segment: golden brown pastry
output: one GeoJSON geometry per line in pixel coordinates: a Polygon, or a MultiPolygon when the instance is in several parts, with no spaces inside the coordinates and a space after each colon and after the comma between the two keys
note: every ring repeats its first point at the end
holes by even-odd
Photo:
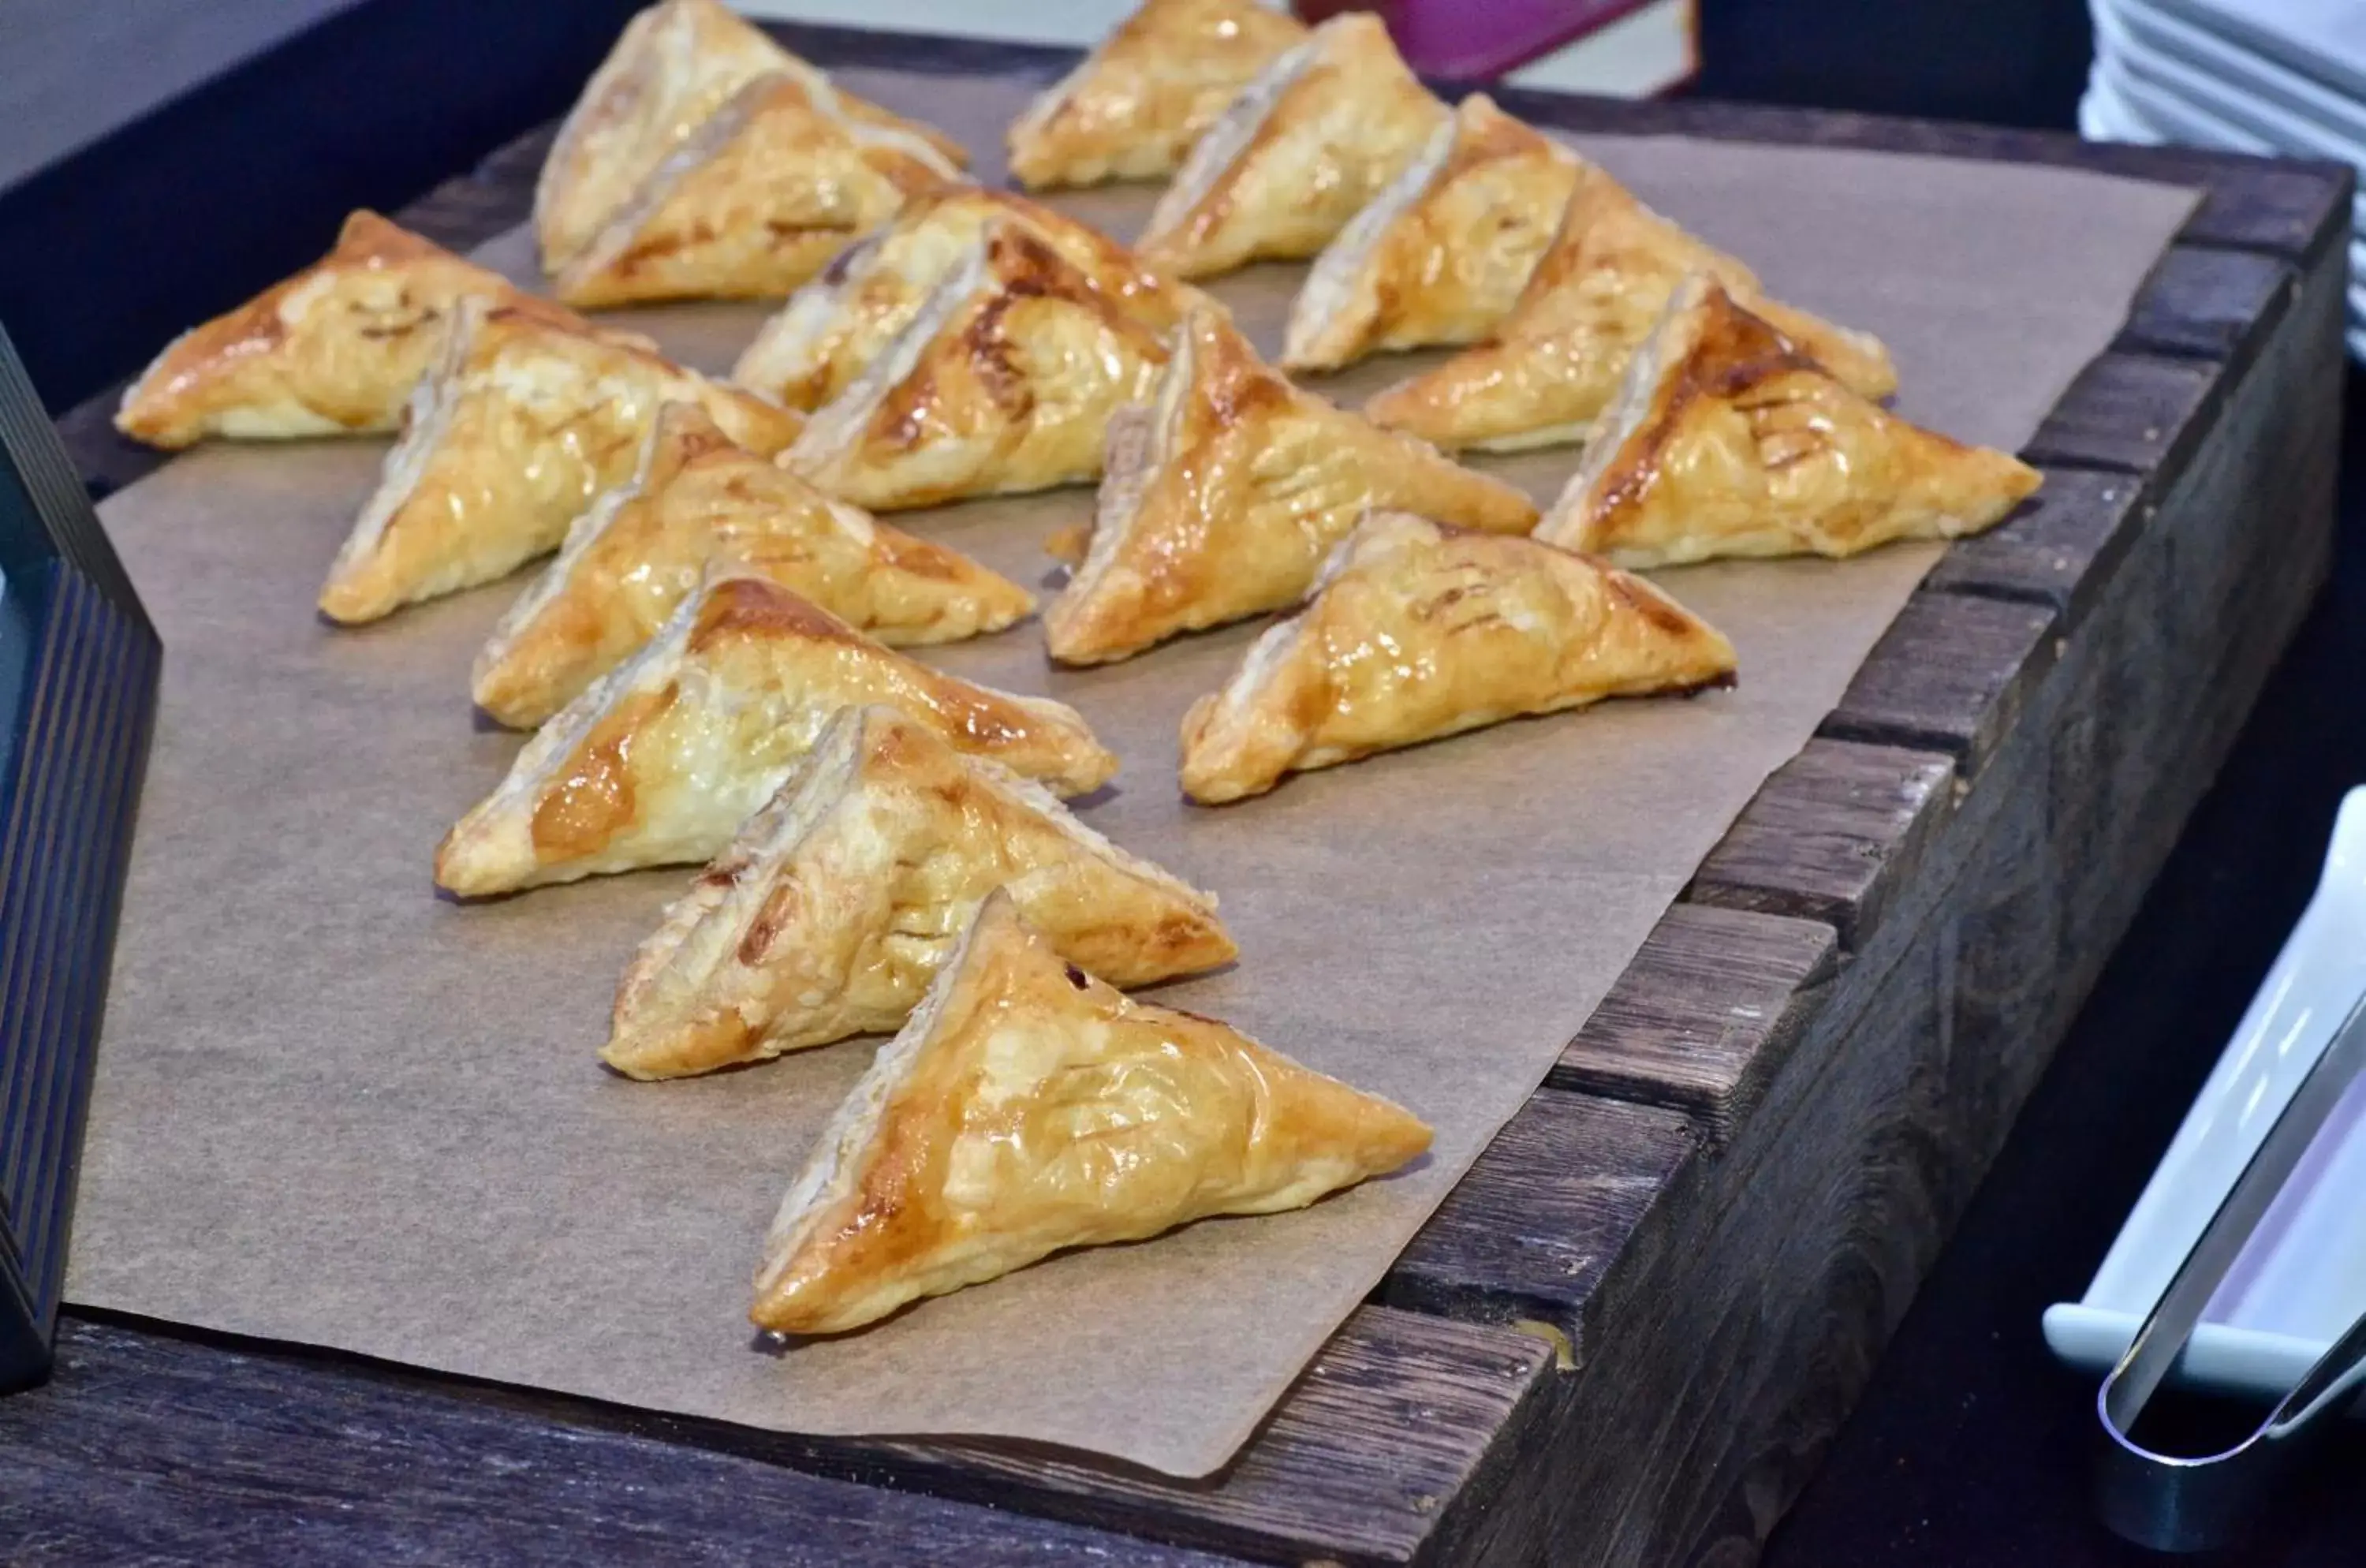
{"type": "Polygon", "coordinates": [[[758,76],[788,74],[835,117],[922,139],[956,168],[966,164],[963,148],[942,134],[835,88],[819,71],[775,43],[716,0],[663,0],[634,17],[561,125],[535,188],[533,217],[546,272],[559,273],[675,151],[727,100],[758,76]]]}
{"type": "Polygon", "coordinates": [[[1212,805],[1267,792],[1289,773],[1324,767],[1527,715],[1586,705],[1608,697],[1696,690],[1730,682],[1737,660],[1729,640],[1639,578],[1532,538],[1472,534],[1400,513],[1373,515],[1332,557],[1306,605],[1263,634],[1224,689],[1196,703],[1183,720],[1181,781],[1189,798],[1212,805]]]}
{"type": "Polygon", "coordinates": [[[1162,338],[1047,245],[1016,226],[991,224],[895,339],[845,390],[814,415],[782,461],[826,491],[876,511],[908,508],[996,493],[1028,491],[1096,479],[1101,471],[1103,431],[1115,410],[1146,394],[1168,355],[1162,338]]]}
{"type": "Polygon", "coordinates": [[[126,393],[114,423],[126,434],[154,446],[180,449],[208,436],[272,439],[393,431],[412,389],[433,363],[452,313],[463,297],[475,296],[583,332],[592,329],[565,309],[523,293],[498,274],[476,265],[368,210],[350,214],[332,250],[321,259],[238,308],[189,331],[168,346],[126,393]]]}
{"type": "Polygon", "coordinates": [[[1850,389],[1767,322],[1738,305],[1719,284],[1702,273],[1682,283],[1634,362],[1584,460],[1538,531],[1537,536],[1642,569],[1725,556],[1849,555],[1900,538],[1950,538],[1992,526],[2040,484],[2038,472],[2000,451],[1968,447],[1914,425],[1850,389]]]}
{"type": "Polygon", "coordinates": [[[1364,411],[1376,422],[1420,435],[1445,448],[1511,449],[1584,440],[1616,391],[1628,360],[1657,318],[1677,283],[1690,271],[1706,271],[1855,390],[1877,399],[1896,389],[1896,373],[1881,343],[1768,299],[1750,269],[1654,213],[1603,171],[1587,164],[1546,256],[1538,262],[1514,310],[1489,340],[1373,398],[1364,411]]]}
{"type": "Polygon", "coordinates": [[[1063,958],[1054,941],[1030,927],[1008,891],[987,899],[915,1011],[839,1111],[789,1191],[767,1237],[750,1318],[762,1328],[798,1336],[841,1332],[879,1319],[908,1302],[989,1280],[1065,1248],[1143,1239],[1204,1216],[1283,1212],[1403,1166],[1427,1149],[1431,1130],[1404,1109],[1308,1069],[1219,1021],[1134,1001],[1063,958]]]}
{"type": "Polygon", "coordinates": [[[768,456],[784,447],[799,429],[800,417],[742,390],[706,379],[646,350],[551,325],[535,315],[468,299],[459,308],[439,363],[414,395],[402,436],[389,453],[377,486],[332,565],[319,606],[332,620],[350,624],[380,618],[402,605],[493,580],[560,546],[570,523],[597,493],[629,478],[659,406],[668,400],[695,400],[738,442],[768,456]]]}
{"type": "Polygon", "coordinates": [[[961,755],[934,731],[888,706],[840,708],[785,784],[666,915],[623,976],[604,1061],[635,1078],[662,1078],[703,1073],[901,1025],[988,894],[1002,886],[1063,957],[1123,987],[1145,985],[1228,963],[1238,951],[1215,914],[1215,899],[1120,849],[1076,819],[1052,794],[987,760],[961,755]]]}
{"type": "Polygon", "coordinates": [[[1415,155],[1448,111],[1422,86],[1397,53],[1381,21],[1366,12],[1327,20],[1252,81],[1199,139],[1174,182],[1161,197],[1136,247],[1146,264],[1186,278],[1219,274],[1263,258],[1297,259],[1316,254],[1415,155]]]}
{"type": "Polygon", "coordinates": [[[669,402],[661,409],[633,479],[602,494],[570,528],[560,555],[505,615],[475,663],[472,695],[483,710],[505,725],[536,727],[651,637],[697,585],[709,561],[728,559],[789,588],[856,627],[892,646],[948,642],[1001,629],[1031,613],[1031,593],[957,552],[888,526],[736,445],[693,402],[669,402]]]}
{"type": "Polygon", "coordinates": [[[844,244],[888,220],[912,197],[953,182],[958,173],[926,141],[896,130],[876,129],[826,112],[796,79],[778,73],[751,81],[690,134],[556,276],[556,293],[569,304],[588,309],[684,298],[757,298],[784,296],[818,273],[844,244]]]}
{"type": "Polygon", "coordinates": [[[1461,468],[1417,440],[1380,429],[1292,385],[1264,365],[1228,321],[1210,310],[1190,317],[1152,401],[1122,410],[1110,423],[1108,468],[1085,556],[1067,587],[1044,613],[1049,651],[1063,663],[1096,663],[1122,659],[1174,635],[1286,607],[1302,596],[1332,547],[1371,508],[1399,508],[1493,533],[1527,533],[1538,511],[1524,492],[1461,468]]]}
{"type": "Polygon", "coordinates": [[[1302,24],[1260,0],[1147,0],[1069,74],[1036,98],[1007,133],[1012,175],[1031,188],[1087,186],[1109,179],[1146,179],[1170,175],[1179,168],[1193,141],[1261,71],[1308,35],[1302,24]]]}
{"type": "Polygon", "coordinates": [[[1074,710],[1048,699],[1015,695],[960,681],[890,650],[773,581],[722,563],[650,642],[556,715],[523,749],[503,783],[448,833],[435,855],[437,885],[460,896],[487,895],[645,866],[708,861],[725,850],[747,818],[775,792],[839,706],[877,702],[898,707],[966,753],[986,756],[1068,795],[1088,793],[1113,775],[1117,762],[1074,710]]]}
{"type": "Polygon", "coordinates": [[[1433,132],[1420,152],[1318,255],[1290,312],[1281,364],[1291,369],[1335,369],[1373,352],[1470,343],[1485,335],[1511,311],[1553,234],[1579,176],[1576,155],[1501,110],[1484,95],[1471,95],[1433,132]]]}
{"type": "Polygon", "coordinates": [[[971,253],[990,224],[1006,223],[1025,231],[1088,276],[1100,291],[1155,332],[1168,332],[1198,291],[1146,270],[1126,248],[1093,229],[1015,194],[970,186],[917,199],[885,228],[839,253],[821,276],[800,289],[782,310],[767,321],[733,370],[733,379],[804,411],[818,409],[844,391],[911,321],[932,292],[971,253]]]}

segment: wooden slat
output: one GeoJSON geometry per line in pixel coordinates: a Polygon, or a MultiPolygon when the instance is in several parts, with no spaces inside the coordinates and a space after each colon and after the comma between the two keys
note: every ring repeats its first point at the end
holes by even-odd
{"type": "Polygon", "coordinates": [[[2214,416],[2220,378],[2218,367],[2203,362],[2113,352],[2097,357],[2075,380],[2021,453],[2032,464],[2094,468],[2146,475],[2160,485],[2174,483],[2194,445],[2214,416]]]}
{"type": "Polygon", "coordinates": [[[1402,1255],[1383,1290],[1391,1304],[1486,1322],[1546,1324],[1563,1337],[1562,1356],[1580,1363],[1596,1348],[1595,1325],[1606,1297],[1617,1293],[1614,1271],[1633,1268],[1640,1257],[1636,1236],[1694,1152],[1694,1133],[1676,1112],[1543,1089],[1509,1122],[1402,1255]]]}
{"type": "Polygon", "coordinates": [[[2097,595],[2153,513],[2141,476],[2069,468],[2046,469],[2043,487],[2017,513],[1991,532],[1954,544],[1925,580],[1925,588],[2043,604],[2055,610],[2062,636],[2075,636],[2097,595]]]}
{"type": "Polygon", "coordinates": [[[2018,720],[2027,695],[2053,663],[2059,645],[2054,612],[2041,605],[1944,592],[1919,592],[1911,597],[1861,667],[1820,732],[1827,736],[1946,752],[1955,759],[1959,781],[1975,777],[2018,720]]]}
{"type": "Polygon", "coordinates": [[[2128,320],[2115,346],[2130,352],[2195,355],[2242,365],[2247,352],[2274,329],[2290,299],[2299,276],[2297,267],[2283,257],[2180,244],[2169,249],[2131,303],[2128,320]]]}
{"type": "Polygon", "coordinates": [[[1954,768],[1944,756],[1892,747],[1818,739],[1770,778],[1723,840],[1709,852],[1686,896],[1694,902],[1813,919],[1832,926],[1844,948],[1853,950],[1876,928],[1899,886],[1915,870],[1932,831],[1948,811],[1954,768]]]}
{"type": "Polygon", "coordinates": [[[1690,1115],[1711,1148],[1724,1144],[1754,1107],[1765,1083],[1813,1014],[1836,965],[1839,940],[1830,926],[1818,922],[1704,905],[1680,904],[1668,910],[1609,993],[1561,1055],[1548,1081],[1549,1086],[1677,1110],[1690,1115]]]}
{"type": "Polygon", "coordinates": [[[1211,1565],[1223,1560],[1069,1524],[1025,1519],[962,1503],[901,1495],[627,1435],[575,1428],[356,1371],[275,1356],[237,1356],[211,1346],[71,1320],[61,1330],[59,1373],[51,1384],[0,1403],[0,1555],[17,1564],[144,1561],[377,1565],[395,1562],[588,1562],[671,1565],[690,1562],[836,1565],[930,1562],[1211,1565]]]}
{"type": "Polygon", "coordinates": [[[794,1461],[872,1481],[925,1486],[929,1491],[1290,1563],[1323,1560],[1347,1565],[1460,1562],[1469,1536],[1482,1526],[1520,1456],[1541,1440],[1538,1428],[1549,1417],[1550,1345],[1515,1330],[1372,1306],[1358,1312],[1324,1348],[1256,1437],[1216,1480],[1189,1483],[1057,1455],[941,1444],[857,1443],[806,1446],[794,1461]]]}

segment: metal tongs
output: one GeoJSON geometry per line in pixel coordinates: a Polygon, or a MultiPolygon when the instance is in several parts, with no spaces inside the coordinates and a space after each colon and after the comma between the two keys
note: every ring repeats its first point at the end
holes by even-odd
{"type": "Polygon", "coordinates": [[[2250,1435],[2223,1452],[2191,1457],[2158,1453],[2138,1444],[2130,1435],[2137,1418],[2183,1351],[2206,1307],[2289,1178],[2366,1062],[2366,996],[2362,994],[2259,1145],[2099,1392],[2098,1413],[2107,1438],[2098,1465],[2096,1504],[2104,1524],[2125,1540],[2161,1551],[2197,1551],[2223,1546],[2236,1537],[2255,1507],[2350,1404],[2366,1378],[2366,1315],[2351,1325],[2250,1435]]]}

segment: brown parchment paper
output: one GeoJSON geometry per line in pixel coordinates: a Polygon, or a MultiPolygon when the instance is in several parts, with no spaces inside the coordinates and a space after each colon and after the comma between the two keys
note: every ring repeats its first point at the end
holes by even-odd
{"type": "MultiPolygon", "coordinates": [[[[1244,953],[1236,969],[1160,992],[1418,1111],[1438,1134],[1424,1164],[1298,1214],[1206,1223],[1151,1243],[1066,1256],[843,1338],[782,1350],[758,1343],[744,1317],[760,1235],[816,1132],[873,1054],[862,1040],[705,1079],[649,1087],[610,1077],[594,1061],[618,970],[688,874],[652,871],[464,908],[433,895],[429,854],[445,827],[500,778],[520,741],[471,722],[469,658],[523,578],[340,632],[315,619],[313,595],[380,462],[376,443],[206,448],[110,500],[101,511],[167,644],[163,705],[121,927],[67,1290],[73,1302],[659,1409],[813,1434],[988,1434],[1076,1447],[1188,1476],[1222,1465],[1542,1076],[1763,776],[1797,751],[1935,554],[1918,547],[1858,561],[1697,567],[1662,580],[1740,646],[1738,691],[1527,721],[1292,781],[1267,798],[1216,811],[1185,807],[1173,781],[1179,716],[1224,677],[1256,627],[1199,637],[1090,673],[1051,671],[1035,626],[928,656],[961,674],[1076,703],[1125,760],[1114,794],[1083,814],[1117,840],[1219,892],[1244,953]]],[[[1583,145],[1671,214],[1748,258],[1783,296],[1882,334],[1898,358],[1904,411],[1963,438],[2018,446],[2077,369],[2105,344],[2191,195],[2079,173],[1828,151],[1606,139],[1583,145]]],[[[1040,540],[1091,511],[1079,490],[899,517],[1028,582],[1046,579],[1040,540]]],[[[851,85],[961,133],[998,178],[998,128],[1020,106],[1009,85],[862,73],[851,85]]],[[[763,312],[708,305],[629,316],[693,364],[724,369],[763,312]]],[[[1217,287],[1268,352],[1301,268],[1262,267],[1217,287]]],[[[1062,203],[1129,236],[1152,199],[1138,188],[1062,203]]],[[[1490,465],[1549,498],[1576,459],[1564,449],[1490,465]]],[[[1397,360],[1327,384],[1350,401],[1424,360],[1397,360]]],[[[524,273],[529,251],[513,235],[487,254],[524,273]]]]}

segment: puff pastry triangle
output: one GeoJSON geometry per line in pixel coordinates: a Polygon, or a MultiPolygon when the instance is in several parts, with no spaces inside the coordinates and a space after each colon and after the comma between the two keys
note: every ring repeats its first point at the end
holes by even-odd
{"type": "Polygon", "coordinates": [[[776,73],[750,81],[688,136],[556,275],[555,288],[562,301],[587,309],[684,298],[783,297],[816,275],[849,242],[885,222],[912,197],[954,181],[958,173],[926,141],[843,119],[817,106],[804,85],[776,73]]]}
{"type": "Polygon", "coordinates": [[[1289,773],[1324,767],[1510,719],[1588,705],[1608,697],[1690,691],[1730,682],[1737,660],[1729,640],[1639,577],[1528,537],[1474,535],[1402,513],[1378,513],[1337,549],[1307,604],[1259,637],[1227,686],[1194,705],[1183,721],[1182,787],[1191,799],[1213,805],[1267,792],[1289,773]]]}
{"type": "Polygon", "coordinates": [[[1029,491],[1095,479],[1101,471],[1103,432],[1115,410],[1146,394],[1168,355],[1163,338],[1047,245],[1016,225],[989,225],[892,342],[839,397],[816,412],[783,462],[828,491],[875,510],[908,508],[993,493],[1029,491]]]}
{"type": "Polygon", "coordinates": [[[208,436],[277,439],[394,430],[411,392],[434,361],[451,317],[462,299],[474,296],[582,332],[594,330],[569,311],[521,291],[503,278],[368,210],[349,215],[331,253],[235,310],[190,330],[169,345],[129,389],[115,418],[118,431],[152,446],[179,449],[208,436]]]}
{"type": "Polygon", "coordinates": [[[1509,314],[1553,236],[1579,178],[1576,155],[1503,111],[1483,95],[1471,95],[1436,130],[1414,159],[1353,219],[1314,262],[1289,316],[1282,364],[1291,369],[1334,369],[1374,352],[1474,342],[1509,314]]]}
{"type": "Polygon", "coordinates": [[[1515,309],[1490,338],[1436,367],[1378,394],[1364,409],[1376,422],[1424,436],[1442,447],[1510,449],[1583,440],[1614,395],[1628,358],[1653,324],[1678,283],[1690,272],[1705,271],[1857,392],[1876,399],[1895,390],[1897,375],[1880,342],[1768,299],[1751,270],[1647,208],[1607,174],[1587,164],[1549,250],[1537,265],[1515,309]]]}
{"type": "Polygon", "coordinates": [[[1261,258],[1294,259],[1315,255],[1415,155],[1448,111],[1413,76],[1377,17],[1358,12],[1326,20],[1307,40],[1285,52],[1243,91],[1200,137],[1158,203],[1135,247],[1148,265],[1187,278],[1222,273],[1261,258]]]}
{"type": "Polygon", "coordinates": [[[952,139],[835,88],[821,72],[775,43],[716,0],[664,0],[634,17],[563,122],[535,186],[533,218],[546,271],[560,272],[673,152],[739,90],[760,75],[789,74],[836,117],[924,140],[956,168],[965,164],[965,153],[952,139]]]}
{"type": "Polygon", "coordinates": [[[1638,568],[1689,562],[1721,556],[1849,555],[1901,538],[1950,538],[1990,527],[2039,486],[2038,472],[2004,453],[1966,446],[1914,425],[1850,389],[1707,276],[1696,275],[1677,288],[1659,326],[1637,354],[1603,428],[1537,536],[1638,568]]]}
{"type": "Polygon", "coordinates": [[[1280,1213],[1405,1165],[1427,1149],[1431,1130],[1404,1109],[1313,1071],[1218,1021],[1135,1001],[1062,958],[1055,942],[1028,925],[1008,892],[990,897],[917,1009],[839,1111],[786,1196],[766,1242],[750,1318],[766,1330],[802,1335],[842,1332],[878,1319],[907,1303],[989,1280],[1065,1248],[1144,1239],[1204,1216],[1280,1213]]]}
{"type": "Polygon", "coordinates": [[[1128,314],[1161,334],[1171,330],[1186,305],[1206,297],[1145,268],[1124,246],[1082,223],[1012,193],[963,187],[917,199],[884,229],[839,253],[819,277],[803,287],[760,331],[733,370],[733,380],[777,398],[789,407],[810,411],[822,407],[851,386],[915,317],[938,286],[959,268],[991,226],[1015,226],[1059,254],[1128,314]]]}
{"type": "Polygon", "coordinates": [[[468,897],[658,864],[706,862],[727,847],[743,822],[775,792],[839,706],[878,702],[897,707],[965,753],[986,756],[1067,795],[1088,793],[1113,775],[1117,762],[1072,708],[1048,699],[1016,695],[963,682],[892,651],[778,584],[727,564],[717,568],[650,642],[553,716],[519,753],[506,779],[448,833],[436,852],[436,883],[468,897]]]}
{"type": "Polygon", "coordinates": [[[1280,54],[1307,38],[1305,27],[1260,0],[1147,0],[1064,79],[1037,97],[1007,135],[1013,175],[1031,188],[1085,186],[1110,179],[1147,179],[1174,174],[1195,140],[1242,90],[1280,54]]]}
{"type": "Polygon", "coordinates": [[[501,723],[524,728],[539,725],[658,631],[714,560],[734,561],[790,589],[885,644],[902,646],[952,641],[1001,629],[1031,612],[1031,593],[957,552],[888,526],[734,444],[696,403],[668,402],[660,412],[632,479],[601,495],[573,525],[558,556],[502,618],[474,665],[472,690],[476,704],[501,723]]]}
{"type": "Polygon", "coordinates": [[[333,562],[318,605],[331,619],[349,625],[381,618],[402,605],[493,580],[560,546],[571,522],[599,492],[629,478],[660,404],[671,399],[696,401],[736,441],[767,455],[785,447],[801,423],[798,416],[739,389],[709,380],[645,349],[556,327],[532,314],[464,299],[437,366],[414,392],[402,435],[385,458],[379,482],[333,562]]]}
{"type": "Polygon", "coordinates": [[[1237,950],[1215,914],[1215,898],[1126,853],[1076,819],[1049,792],[987,760],[963,756],[930,729],[889,707],[841,708],[777,794],[667,914],[623,976],[604,1061],[635,1078],[684,1077],[901,1025],[987,895],[1001,886],[1063,957],[1122,987],[1144,985],[1230,962],[1237,950]]]}
{"type": "Polygon", "coordinates": [[[1219,314],[1200,311],[1189,319],[1152,401],[1122,410],[1110,424],[1108,468],[1083,560],[1044,616],[1050,652],[1064,663],[1098,663],[1125,658],[1172,636],[1286,607],[1302,596],[1330,549],[1372,508],[1403,509],[1489,532],[1525,533],[1534,526],[1537,510],[1521,491],[1458,466],[1418,440],[1385,431],[1296,387],[1260,363],[1243,337],[1219,314]]]}

